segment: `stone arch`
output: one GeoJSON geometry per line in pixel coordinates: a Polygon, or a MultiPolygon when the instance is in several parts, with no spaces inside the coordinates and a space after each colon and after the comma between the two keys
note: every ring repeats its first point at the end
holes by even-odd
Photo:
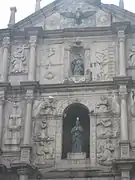
{"type": "Polygon", "coordinates": [[[65,109],[69,107],[73,104],[77,103],[81,104],[88,109],[89,113],[91,110],[88,108],[90,107],[88,102],[85,101],[85,104],[84,101],[81,101],[77,99],[75,100],[62,100],[58,102],[57,107],[56,114],[59,115],[63,115],[63,113],[65,110],[65,109]]]}
{"type": "Polygon", "coordinates": [[[84,105],[79,102],[74,102],[66,107],[63,112],[63,116],[62,118],[63,122],[62,147],[62,158],[67,158],[69,153],[73,153],[73,135],[71,132],[72,129],[76,126],[76,122],[77,118],[79,118],[80,124],[83,130],[82,134],[81,132],[82,138],[81,140],[82,144],[82,150],[81,152],[86,154],[86,157],[89,157],[89,146],[90,128],[90,124],[89,109],[84,105]]]}

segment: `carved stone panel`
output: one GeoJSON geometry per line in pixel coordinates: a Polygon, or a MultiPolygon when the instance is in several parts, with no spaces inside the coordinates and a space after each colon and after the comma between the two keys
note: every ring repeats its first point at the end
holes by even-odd
{"type": "Polygon", "coordinates": [[[33,143],[34,149],[34,154],[33,158],[34,164],[46,164],[46,160],[53,160],[54,158],[55,151],[54,150],[54,139],[55,141],[54,137],[50,137],[48,132],[49,130],[48,123],[46,119],[40,119],[42,120],[37,120],[35,123],[34,140],[34,145],[33,143]]]}
{"type": "Polygon", "coordinates": [[[22,114],[20,104],[19,102],[9,102],[8,104],[6,116],[5,133],[5,139],[4,144],[7,145],[19,145],[21,141],[21,136],[22,120],[22,114]]]}
{"type": "Polygon", "coordinates": [[[97,160],[98,164],[106,166],[111,165],[111,164],[113,160],[114,159],[115,159],[114,155],[116,146],[112,140],[108,138],[109,139],[99,140],[97,143],[97,160]]]}
{"type": "Polygon", "coordinates": [[[114,77],[116,72],[115,61],[115,54],[116,56],[115,47],[115,43],[111,42],[101,43],[95,43],[97,42],[93,43],[91,52],[92,52],[91,62],[90,67],[92,74],[92,79],[93,81],[106,80],[110,80],[114,77]]]}
{"type": "Polygon", "coordinates": [[[14,47],[10,57],[10,74],[14,74],[15,75],[20,74],[24,74],[28,72],[28,65],[27,52],[26,52],[28,48],[28,46],[27,48],[24,44],[23,46],[19,46],[14,49],[14,47]]]}
{"type": "Polygon", "coordinates": [[[62,62],[63,56],[63,46],[60,42],[58,43],[53,44],[55,45],[42,46],[40,47],[39,52],[39,61],[40,59],[39,68],[39,77],[40,83],[52,84],[59,83],[63,81],[63,60],[62,62]]]}
{"type": "Polygon", "coordinates": [[[132,45],[132,46],[129,52],[128,63],[128,67],[133,68],[135,68],[135,45],[132,45]]]}

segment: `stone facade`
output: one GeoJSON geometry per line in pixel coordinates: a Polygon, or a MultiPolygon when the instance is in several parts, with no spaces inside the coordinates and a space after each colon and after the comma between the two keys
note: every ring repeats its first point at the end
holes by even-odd
{"type": "Polygon", "coordinates": [[[114,5],[104,5],[98,0],[84,0],[83,2],[79,0],[58,0],[31,16],[19,22],[7,29],[0,30],[0,147],[1,151],[0,156],[0,176],[3,179],[29,180],[46,179],[51,180],[55,179],[92,180],[129,180],[134,178],[135,152],[135,81],[135,39],[134,22],[135,14],[127,12],[114,5]],[[63,159],[64,119],[69,115],[67,111],[69,107],[72,109],[72,105],[84,108],[88,113],[87,129],[86,136],[89,140],[87,154],[71,154],[63,159]]]}

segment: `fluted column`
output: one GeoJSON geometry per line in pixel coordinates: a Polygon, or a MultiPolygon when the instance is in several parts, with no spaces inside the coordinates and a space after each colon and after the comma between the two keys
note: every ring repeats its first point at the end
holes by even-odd
{"type": "Polygon", "coordinates": [[[35,79],[36,73],[35,75],[36,71],[36,47],[37,37],[35,36],[31,36],[30,39],[29,44],[30,42],[30,55],[29,64],[28,79],[30,81],[35,81],[35,79]]]}
{"type": "Polygon", "coordinates": [[[8,78],[8,62],[9,64],[8,57],[9,53],[8,50],[9,52],[10,38],[9,37],[5,37],[3,40],[3,50],[2,65],[2,69],[1,78],[3,82],[7,82],[8,78]]]}
{"type": "Polygon", "coordinates": [[[126,76],[126,68],[125,53],[125,31],[124,30],[120,30],[118,31],[119,45],[119,75],[122,76],[126,76]]]}

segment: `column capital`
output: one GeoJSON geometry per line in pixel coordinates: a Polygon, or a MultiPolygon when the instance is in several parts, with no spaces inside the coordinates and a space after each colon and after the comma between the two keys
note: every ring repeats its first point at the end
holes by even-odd
{"type": "Polygon", "coordinates": [[[30,89],[26,91],[25,99],[27,102],[28,103],[32,103],[32,102],[34,98],[34,94],[33,90],[30,90],[30,89]]]}
{"type": "Polygon", "coordinates": [[[30,36],[30,38],[29,43],[31,47],[36,47],[37,45],[37,36],[30,36]]]}
{"type": "Polygon", "coordinates": [[[117,33],[119,40],[120,42],[121,40],[121,42],[125,40],[125,31],[123,30],[119,30],[117,33]]]}
{"type": "Polygon", "coordinates": [[[9,48],[10,42],[10,37],[4,37],[3,40],[3,47],[5,48],[9,48]]]}
{"type": "Polygon", "coordinates": [[[120,85],[119,90],[119,94],[121,99],[125,99],[126,101],[128,93],[127,88],[127,86],[125,85],[120,85]]]}

